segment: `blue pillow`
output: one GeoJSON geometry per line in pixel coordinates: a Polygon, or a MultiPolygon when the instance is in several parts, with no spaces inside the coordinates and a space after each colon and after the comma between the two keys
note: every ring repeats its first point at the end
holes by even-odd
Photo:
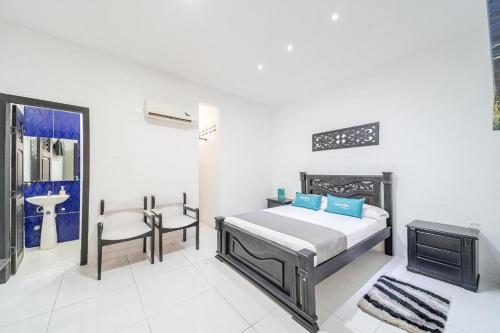
{"type": "Polygon", "coordinates": [[[327,199],[327,208],[324,210],[327,212],[344,215],[360,218],[362,218],[363,214],[363,207],[365,200],[364,198],[362,199],[342,198],[333,196],[328,194],[327,199]]]}
{"type": "Polygon", "coordinates": [[[293,201],[293,205],[297,207],[300,207],[314,210],[318,211],[320,209],[321,205],[321,199],[322,199],[321,195],[307,194],[303,194],[299,192],[296,192],[295,200],[293,201]]]}

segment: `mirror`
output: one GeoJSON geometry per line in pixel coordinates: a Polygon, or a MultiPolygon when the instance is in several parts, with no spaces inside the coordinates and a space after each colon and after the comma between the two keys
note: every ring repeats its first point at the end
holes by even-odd
{"type": "Polygon", "coordinates": [[[78,180],[79,176],[79,165],[78,140],[37,137],[24,136],[24,174],[23,179],[25,183],[41,181],[69,181],[78,180]]]}

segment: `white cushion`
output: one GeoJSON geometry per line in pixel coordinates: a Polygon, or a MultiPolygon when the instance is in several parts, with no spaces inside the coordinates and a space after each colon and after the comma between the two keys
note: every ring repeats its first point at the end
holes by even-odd
{"type": "Polygon", "coordinates": [[[184,227],[193,223],[197,220],[196,219],[189,216],[184,215],[168,216],[162,215],[162,228],[169,228],[171,229],[184,227]]]}
{"type": "Polygon", "coordinates": [[[116,214],[108,215],[104,215],[103,222],[103,229],[102,240],[116,240],[132,238],[146,233],[152,230],[151,228],[143,222],[143,212],[122,212],[116,214]]]}
{"type": "Polygon", "coordinates": [[[389,218],[389,213],[383,209],[378,207],[367,204],[363,204],[363,217],[371,218],[377,220],[381,220],[389,218]]]}

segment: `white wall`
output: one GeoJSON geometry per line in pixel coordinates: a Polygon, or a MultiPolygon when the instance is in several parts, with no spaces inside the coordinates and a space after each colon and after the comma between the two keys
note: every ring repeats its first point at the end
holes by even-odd
{"type": "Polygon", "coordinates": [[[376,174],[386,170],[394,172],[394,215],[397,254],[406,255],[406,234],[405,225],[415,219],[420,219],[467,226],[472,222],[481,223],[484,228],[480,242],[480,271],[498,279],[500,270],[500,132],[492,132],[492,112],[493,90],[487,26],[486,19],[479,23],[476,31],[371,71],[333,87],[329,91],[280,109],[275,116],[274,137],[274,188],[284,186],[290,195],[293,191],[300,190],[299,171],[323,174],[376,174]],[[381,121],[380,146],[313,152],[311,148],[311,134],[376,121],[381,121]]]}
{"type": "Polygon", "coordinates": [[[220,197],[220,118],[219,111],[213,107],[204,105],[200,105],[199,120],[199,124],[200,132],[215,125],[215,131],[203,136],[204,140],[199,140],[199,196],[200,222],[210,225],[214,225],[214,216],[219,215],[220,197]]]}
{"type": "Polygon", "coordinates": [[[200,141],[200,181],[200,211],[202,206],[210,212],[200,212],[203,222],[214,225],[213,215],[226,216],[238,213],[265,208],[268,195],[272,190],[273,157],[272,140],[272,115],[269,110],[264,107],[258,108],[242,100],[231,105],[213,107],[203,120],[203,106],[200,115],[200,126],[204,127],[203,123],[209,124],[215,122],[217,126],[217,132],[209,135],[207,142],[200,141]]]}
{"type": "MultiPolygon", "coordinates": [[[[94,251],[95,219],[99,200],[103,198],[128,199],[154,193],[160,196],[180,196],[183,191],[188,192],[188,203],[198,205],[198,129],[184,130],[146,123],[141,112],[145,98],[150,98],[191,108],[197,110],[200,102],[215,106],[220,110],[221,125],[233,126],[236,119],[243,119],[246,124],[238,124],[243,133],[258,133],[260,124],[267,124],[270,116],[267,109],[237,97],[218,91],[112,56],[69,42],[0,21],[0,43],[2,47],[0,54],[0,92],[71,104],[90,108],[90,228],[91,236],[90,251],[94,251]]],[[[228,197],[226,212],[232,205],[249,210],[262,204],[264,194],[260,190],[271,186],[271,152],[266,152],[263,139],[250,140],[229,130],[220,132],[224,139],[231,142],[221,147],[221,163],[232,162],[221,187],[221,199],[228,197]],[[249,161],[256,159],[256,153],[270,161],[266,168],[257,168],[243,178],[235,176],[232,171],[247,170],[249,161]],[[238,177],[243,190],[246,182],[252,183],[251,192],[241,197],[234,196],[233,188],[224,183],[238,177]],[[245,152],[243,159],[233,154],[245,152]],[[241,152],[233,147],[242,147],[241,152]]]]}
{"type": "Polygon", "coordinates": [[[272,119],[265,110],[259,112],[243,103],[238,103],[233,107],[241,112],[225,112],[221,108],[220,139],[221,144],[220,151],[220,215],[225,216],[238,213],[260,209],[266,207],[266,199],[272,191],[273,152],[272,141],[272,119]]]}

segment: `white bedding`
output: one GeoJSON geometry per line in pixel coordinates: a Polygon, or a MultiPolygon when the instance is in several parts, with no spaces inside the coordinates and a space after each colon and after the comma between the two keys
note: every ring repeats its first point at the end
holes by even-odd
{"type": "MultiPolygon", "coordinates": [[[[386,219],[378,220],[365,217],[361,219],[342,215],[307,209],[290,205],[286,205],[273,208],[267,209],[265,211],[333,229],[346,235],[348,249],[386,227],[386,219]]],[[[225,221],[235,226],[265,238],[296,251],[306,248],[316,253],[318,252],[314,245],[302,239],[284,234],[252,223],[235,217],[227,217],[225,221]]],[[[321,256],[322,260],[318,262],[317,257],[315,255],[315,264],[316,266],[330,257],[321,256]]]]}

